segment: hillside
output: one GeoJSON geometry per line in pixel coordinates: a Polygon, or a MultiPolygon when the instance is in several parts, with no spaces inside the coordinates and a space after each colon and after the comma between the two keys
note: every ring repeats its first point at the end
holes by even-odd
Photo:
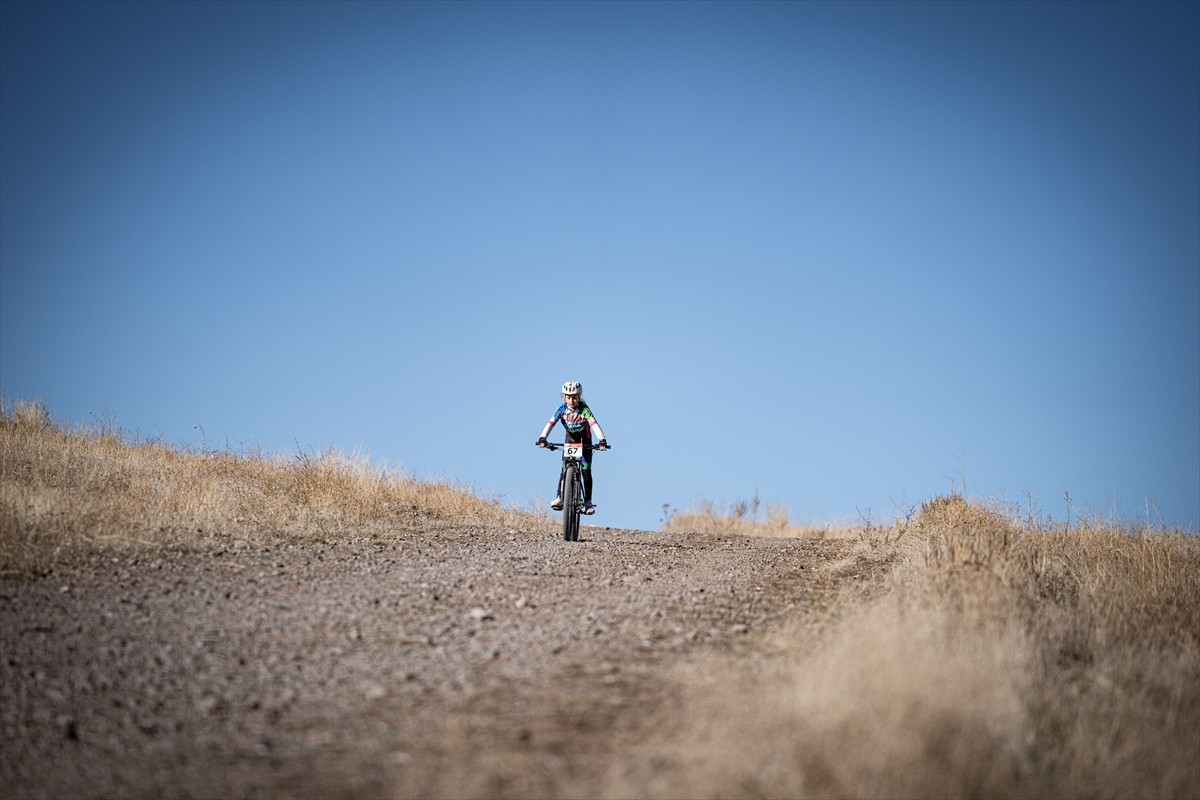
{"type": "Polygon", "coordinates": [[[117,430],[67,430],[35,406],[19,405],[0,419],[0,626],[5,656],[0,665],[0,784],[16,797],[194,796],[199,797],[778,797],[993,796],[1195,797],[1200,788],[1200,543],[1194,537],[1094,522],[1019,521],[987,504],[956,497],[932,499],[902,525],[791,533],[684,517],[658,532],[587,528],[576,546],[560,541],[552,517],[508,510],[458,487],[427,483],[330,454],[294,457],[183,451],[158,443],[129,444],[117,430]]]}

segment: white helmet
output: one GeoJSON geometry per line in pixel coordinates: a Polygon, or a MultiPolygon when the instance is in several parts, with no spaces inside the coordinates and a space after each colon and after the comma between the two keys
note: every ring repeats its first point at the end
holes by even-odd
{"type": "Polygon", "coordinates": [[[582,385],[576,381],[568,381],[562,385],[562,394],[572,396],[582,395],[582,385]]]}

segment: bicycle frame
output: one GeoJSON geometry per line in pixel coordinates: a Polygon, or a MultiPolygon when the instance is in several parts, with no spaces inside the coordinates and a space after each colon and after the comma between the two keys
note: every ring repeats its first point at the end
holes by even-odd
{"type": "MultiPolygon", "coordinates": [[[[559,483],[560,495],[563,501],[563,533],[565,541],[578,541],[580,518],[585,502],[585,494],[582,475],[582,467],[585,448],[584,443],[564,442],[547,442],[544,448],[553,451],[564,449],[559,483]]],[[[590,447],[592,451],[602,451],[609,448],[590,447]]]]}

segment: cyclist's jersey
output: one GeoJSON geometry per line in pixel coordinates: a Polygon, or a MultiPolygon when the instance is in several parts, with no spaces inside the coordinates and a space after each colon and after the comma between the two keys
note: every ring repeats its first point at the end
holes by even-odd
{"type": "Polygon", "coordinates": [[[553,415],[542,431],[541,438],[547,438],[555,424],[561,420],[565,430],[567,440],[573,442],[582,442],[591,447],[593,440],[593,431],[596,440],[605,439],[604,433],[589,407],[585,403],[581,403],[578,409],[572,411],[565,401],[553,415]]]}

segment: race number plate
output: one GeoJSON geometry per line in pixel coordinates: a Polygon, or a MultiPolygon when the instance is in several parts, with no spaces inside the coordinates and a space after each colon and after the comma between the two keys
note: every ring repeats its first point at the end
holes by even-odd
{"type": "Polygon", "coordinates": [[[564,459],[583,460],[583,450],[584,448],[582,443],[566,443],[564,446],[564,459]]]}

